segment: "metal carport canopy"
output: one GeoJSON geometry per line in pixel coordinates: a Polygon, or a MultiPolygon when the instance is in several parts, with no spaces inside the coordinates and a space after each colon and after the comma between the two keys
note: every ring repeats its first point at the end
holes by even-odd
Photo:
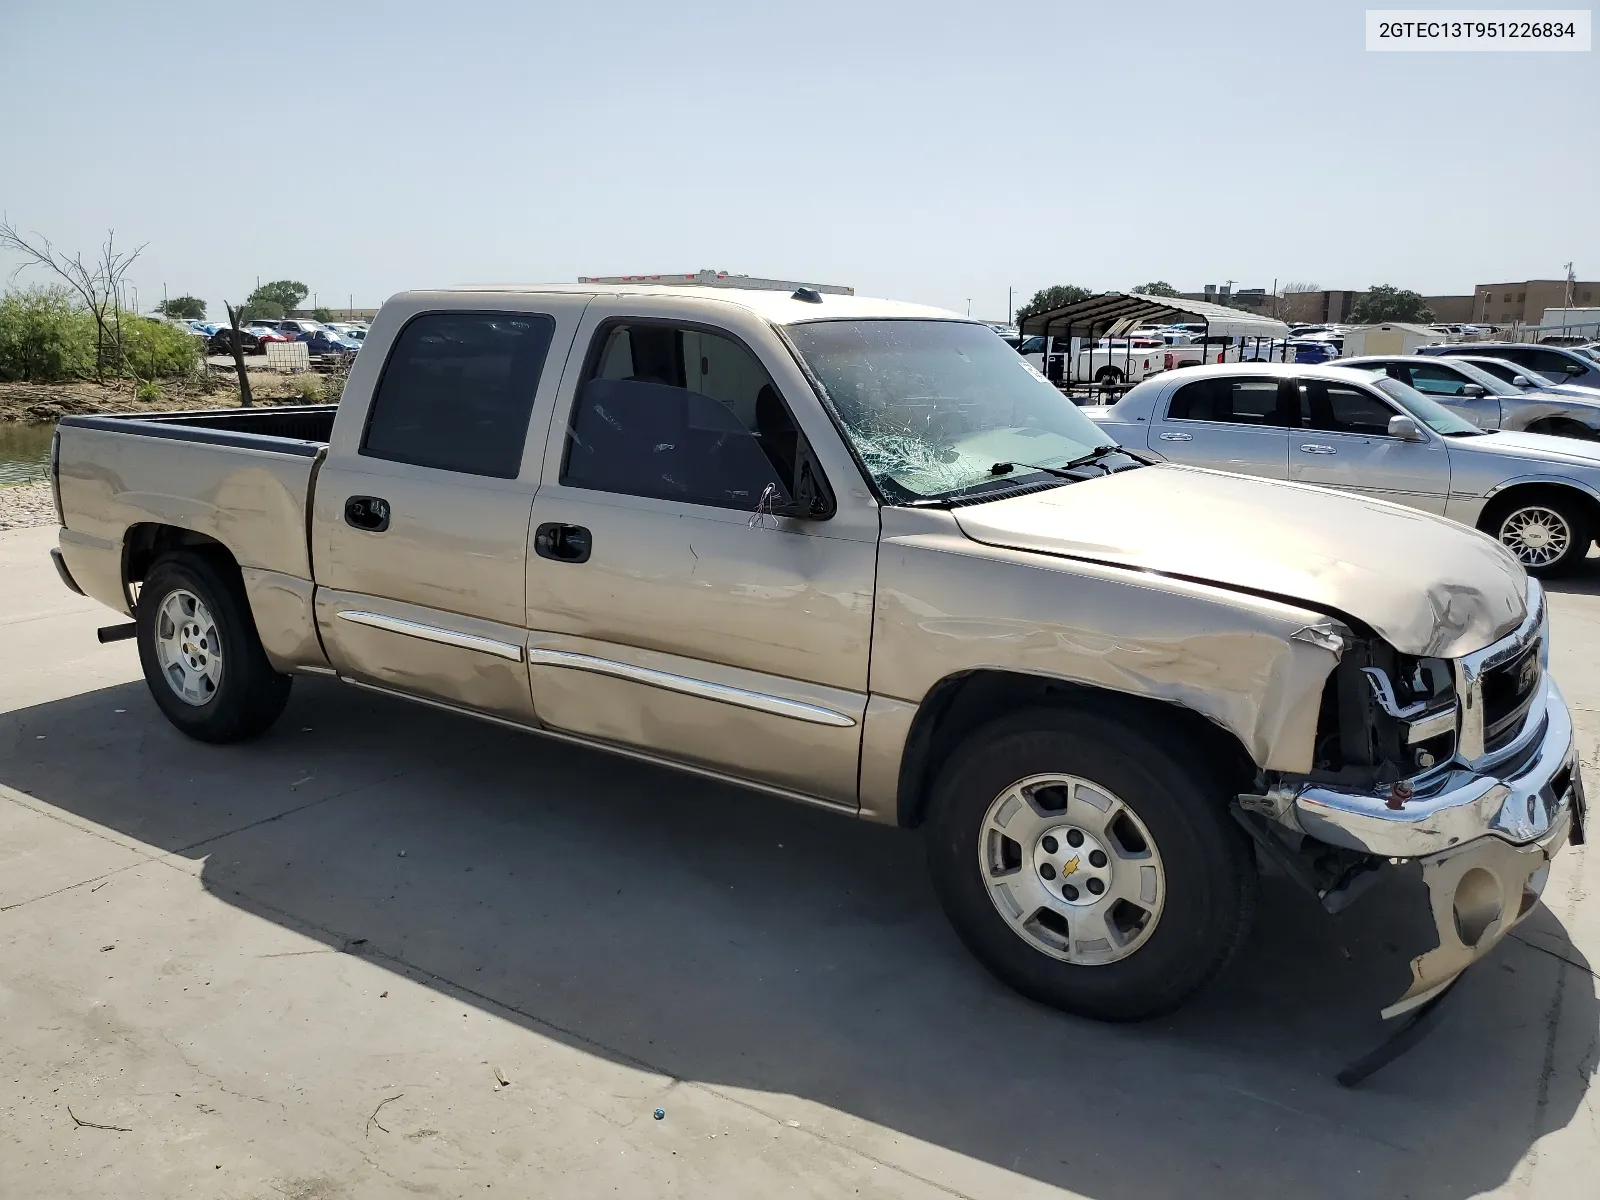
{"type": "Polygon", "coordinates": [[[1109,292],[1089,297],[1066,306],[1029,316],[1020,323],[1019,330],[1023,336],[1042,334],[1060,336],[1074,330],[1098,330],[1101,335],[1129,330],[1150,322],[1189,318],[1198,319],[1209,325],[1225,323],[1236,328],[1229,331],[1240,338],[1285,338],[1289,328],[1283,321],[1208,302],[1133,293],[1109,292]]]}

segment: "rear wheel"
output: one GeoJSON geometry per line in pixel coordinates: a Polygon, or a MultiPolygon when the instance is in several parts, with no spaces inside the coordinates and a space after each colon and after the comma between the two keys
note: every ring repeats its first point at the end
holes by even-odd
{"type": "Polygon", "coordinates": [[[1535,490],[1512,495],[1486,511],[1480,527],[1501,542],[1531,574],[1543,576],[1559,575],[1575,570],[1587,555],[1594,534],[1587,509],[1579,498],[1548,490],[1535,490]]]}
{"type": "Polygon", "coordinates": [[[171,723],[191,737],[210,742],[231,742],[256,736],[272,725],[287,703],[293,679],[275,672],[265,655],[236,571],[208,556],[186,551],[165,555],[152,565],[141,588],[136,615],[138,649],[145,678],[156,704],[171,723]]]}
{"type": "Polygon", "coordinates": [[[1069,1012],[1104,1020],[1138,1020],[1171,1011],[1216,975],[1243,941],[1253,912],[1256,882],[1251,848],[1225,811],[1229,790],[1202,754],[1180,736],[1146,738],[1107,718],[1068,709],[1027,712],[981,729],[956,751],[936,789],[926,834],[930,866],[942,905],[966,945],[995,975],[1026,996],[1069,1012]]]}

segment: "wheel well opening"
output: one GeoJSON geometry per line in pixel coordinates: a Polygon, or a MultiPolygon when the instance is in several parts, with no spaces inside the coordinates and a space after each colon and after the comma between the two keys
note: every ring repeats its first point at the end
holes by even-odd
{"type": "Polygon", "coordinates": [[[156,523],[140,523],[130,527],[125,534],[123,544],[123,578],[131,612],[136,600],[136,586],[144,581],[152,564],[163,555],[176,550],[192,550],[208,554],[236,572],[238,562],[223,543],[207,535],[179,527],[156,523]]]}
{"type": "Polygon", "coordinates": [[[1493,497],[1483,510],[1478,523],[1479,530],[1496,537],[1495,527],[1504,516],[1517,506],[1542,499],[1552,502],[1563,502],[1576,505],[1587,520],[1591,537],[1600,531],[1600,501],[1587,492],[1577,488],[1547,483],[1531,483],[1516,485],[1493,497]]]}
{"type": "Polygon", "coordinates": [[[979,670],[952,675],[938,682],[925,696],[912,723],[901,762],[897,801],[898,823],[905,828],[921,825],[939,772],[967,734],[995,720],[1030,707],[1073,708],[1102,715],[1113,715],[1134,729],[1161,729],[1161,737],[1183,741],[1186,753],[1199,755],[1242,790],[1247,790],[1258,769],[1237,737],[1194,711],[1171,702],[1123,694],[1073,682],[1012,672],[979,670]]]}

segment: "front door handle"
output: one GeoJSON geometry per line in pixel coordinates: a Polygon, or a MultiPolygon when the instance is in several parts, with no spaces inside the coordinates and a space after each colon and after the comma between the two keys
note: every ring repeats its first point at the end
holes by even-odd
{"type": "Polygon", "coordinates": [[[1332,446],[1319,444],[1307,443],[1300,446],[1301,453],[1330,455],[1336,453],[1336,449],[1332,446]]]}
{"type": "Polygon", "coordinates": [[[534,549],[538,556],[556,561],[575,563],[583,563],[589,559],[592,548],[592,535],[588,529],[576,525],[556,523],[546,523],[538,526],[534,538],[534,549]]]}
{"type": "Polygon", "coordinates": [[[370,496],[354,496],[347,499],[344,508],[344,518],[346,523],[357,529],[372,532],[384,532],[389,526],[391,510],[388,500],[370,496]]]}
{"type": "Polygon", "coordinates": [[[1160,440],[1173,441],[1193,441],[1193,435],[1189,433],[1177,432],[1164,432],[1158,435],[1160,440]]]}

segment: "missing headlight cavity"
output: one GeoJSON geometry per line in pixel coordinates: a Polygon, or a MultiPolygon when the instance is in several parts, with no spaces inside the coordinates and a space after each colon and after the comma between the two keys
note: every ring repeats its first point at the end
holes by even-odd
{"type": "Polygon", "coordinates": [[[1454,674],[1449,660],[1401,655],[1377,639],[1359,639],[1345,654],[1325,683],[1320,707],[1312,778],[1353,787],[1372,787],[1407,778],[1446,762],[1455,752],[1455,731],[1437,734],[1416,745],[1408,742],[1413,718],[1451,708],[1454,703],[1454,674]]]}

